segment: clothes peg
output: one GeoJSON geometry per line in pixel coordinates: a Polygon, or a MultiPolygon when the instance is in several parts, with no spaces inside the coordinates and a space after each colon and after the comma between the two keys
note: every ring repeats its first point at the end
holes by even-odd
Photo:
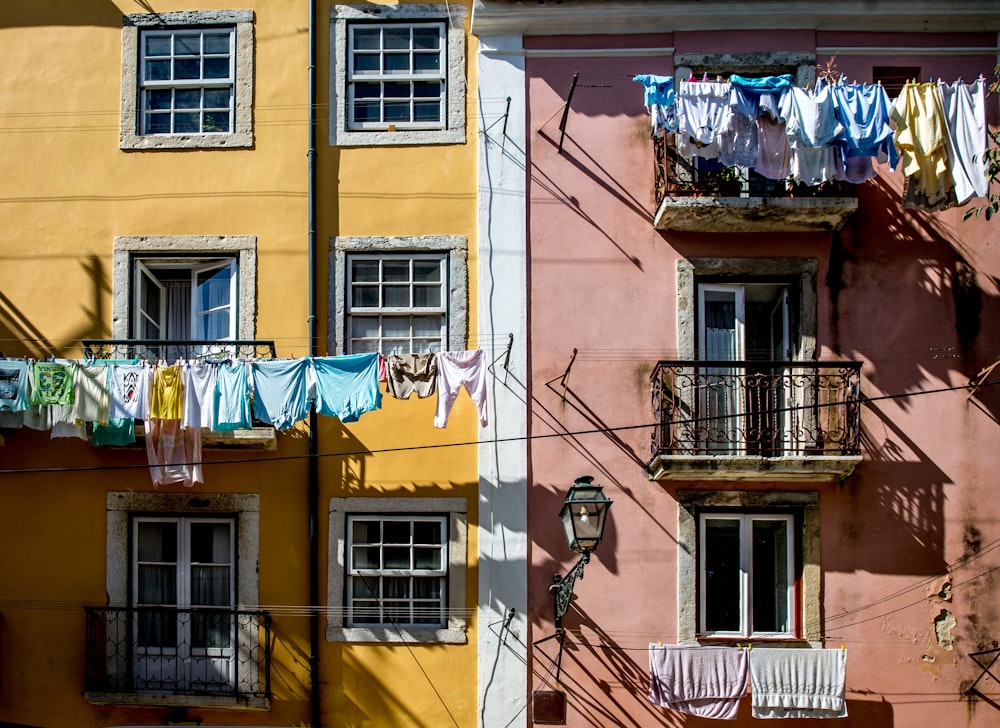
{"type": "Polygon", "coordinates": [[[708,77],[707,72],[704,72],[703,75],[702,82],[707,82],[709,81],[708,77]]]}
{"type": "Polygon", "coordinates": [[[842,653],[843,652],[845,651],[845,647],[842,643],[840,647],[842,653]]]}

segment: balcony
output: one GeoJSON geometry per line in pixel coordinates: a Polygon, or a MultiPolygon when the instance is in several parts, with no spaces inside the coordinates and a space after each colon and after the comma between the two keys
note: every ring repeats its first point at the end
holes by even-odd
{"type": "Polygon", "coordinates": [[[683,157],[676,152],[672,135],[654,138],[656,212],[654,227],[661,230],[707,232],[819,232],[840,230],[858,206],[855,185],[835,182],[814,187],[795,183],[791,180],[769,180],[745,168],[723,167],[714,162],[683,157]]]}
{"type": "Polygon", "coordinates": [[[647,469],[652,480],[731,480],[838,481],[848,477],[860,461],[860,362],[701,361],[660,361],[652,373],[652,402],[657,424],[652,437],[652,458],[647,469]]]}
{"type": "Polygon", "coordinates": [[[85,699],[96,704],[175,705],[214,707],[268,708],[270,696],[270,615],[263,611],[199,608],[184,609],[160,607],[120,608],[86,608],[86,676],[85,699]]]}
{"type": "Polygon", "coordinates": [[[218,341],[192,340],[134,339],[103,340],[93,339],[84,339],[82,343],[85,358],[89,360],[121,360],[144,359],[151,361],[161,361],[173,362],[179,359],[201,359],[216,360],[240,358],[275,358],[275,346],[272,340],[240,340],[218,341]]]}

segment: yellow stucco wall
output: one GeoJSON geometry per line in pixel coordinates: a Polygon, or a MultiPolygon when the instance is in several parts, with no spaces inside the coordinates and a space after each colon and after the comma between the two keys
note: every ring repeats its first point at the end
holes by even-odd
{"type": "MultiPolygon", "coordinates": [[[[0,67],[17,70],[0,75],[0,327],[0,351],[6,356],[80,356],[80,338],[111,338],[112,250],[116,236],[249,235],[257,236],[257,339],[274,339],[279,357],[308,354],[307,153],[308,2],[281,0],[7,0],[0,16],[0,67]],[[253,149],[125,152],[119,148],[123,13],[244,8],[255,12],[254,145],[253,149]]],[[[76,440],[50,441],[47,432],[3,430],[0,470],[47,472],[0,474],[0,553],[6,554],[0,574],[0,721],[46,726],[162,725],[169,720],[202,720],[206,725],[309,725],[309,684],[307,435],[304,428],[279,435],[277,452],[206,451],[207,460],[244,459],[247,463],[206,465],[206,484],[188,492],[260,494],[259,599],[274,611],[271,709],[265,712],[92,705],[84,701],[84,607],[106,604],[106,492],[152,492],[142,449],[98,450],[76,440]]],[[[474,405],[463,394],[445,431],[432,428],[434,401],[385,401],[384,408],[349,426],[320,420],[320,598],[325,600],[327,567],[326,508],[332,497],[406,495],[461,497],[467,499],[469,531],[465,602],[451,607],[469,611],[466,645],[346,645],[326,640],[321,620],[320,670],[324,726],[464,726],[476,723],[477,460],[473,442],[479,433],[474,405]]],[[[468,144],[431,147],[332,149],[326,138],[330,2],[317,2],[318,74],[318,331],[326,330],[327,242],[335,235],[463,235],[469,239],[469,348],[476,348],[475,116],[467,115],[468,144]]]]}

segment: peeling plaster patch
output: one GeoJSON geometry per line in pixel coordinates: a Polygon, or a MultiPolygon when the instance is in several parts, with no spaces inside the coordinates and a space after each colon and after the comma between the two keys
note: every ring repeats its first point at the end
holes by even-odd
{"type": "Polygon", "coordinates": [[[953,588],[950,576],[946,576],[930,583],[925,595],[929,599],[935,599],[948,602],[952,602],[953,588]]]}
{"type": "Polygon", "coordinates": [[[946,601],[951,601],[952,595],[952,584],[946,580],[942,586],[940,590],[937,595],[939,599],[946,601]]]}
{"type": "Polygon", "coordinates": [[[952,651],[955,638],[952,636],[951,631],[957,625],[957,621],[951,612],[943,608],[934,620],[935,635],[939,646],[944,649],[952,651]]]}
{"type": "Polygon", "coordinates": [[[926,654],[921,656],[921,660],[925,662],[929,662],[932,663],[937,659],[932,656],[926,654]]]}

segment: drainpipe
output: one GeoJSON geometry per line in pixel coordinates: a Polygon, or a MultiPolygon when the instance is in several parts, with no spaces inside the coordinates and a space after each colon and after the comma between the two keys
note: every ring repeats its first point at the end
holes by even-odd
{"type": "MultiPolygon", "coordinates": [[[[318,728],[322,727],[319,666],[319,631],[320,621],[318,520],[319,506],[317,414],[311,410],[309,421],[308,496],[309,506],[309,628],[310,652],[309,658],[311,727],[318,728]]],[[[315,127],[316,87],[316,0],[308,0],[308,155],[308,302],[309,354],[313,357],[318,355],[316,304],[316,131],[315,127]]]]}

